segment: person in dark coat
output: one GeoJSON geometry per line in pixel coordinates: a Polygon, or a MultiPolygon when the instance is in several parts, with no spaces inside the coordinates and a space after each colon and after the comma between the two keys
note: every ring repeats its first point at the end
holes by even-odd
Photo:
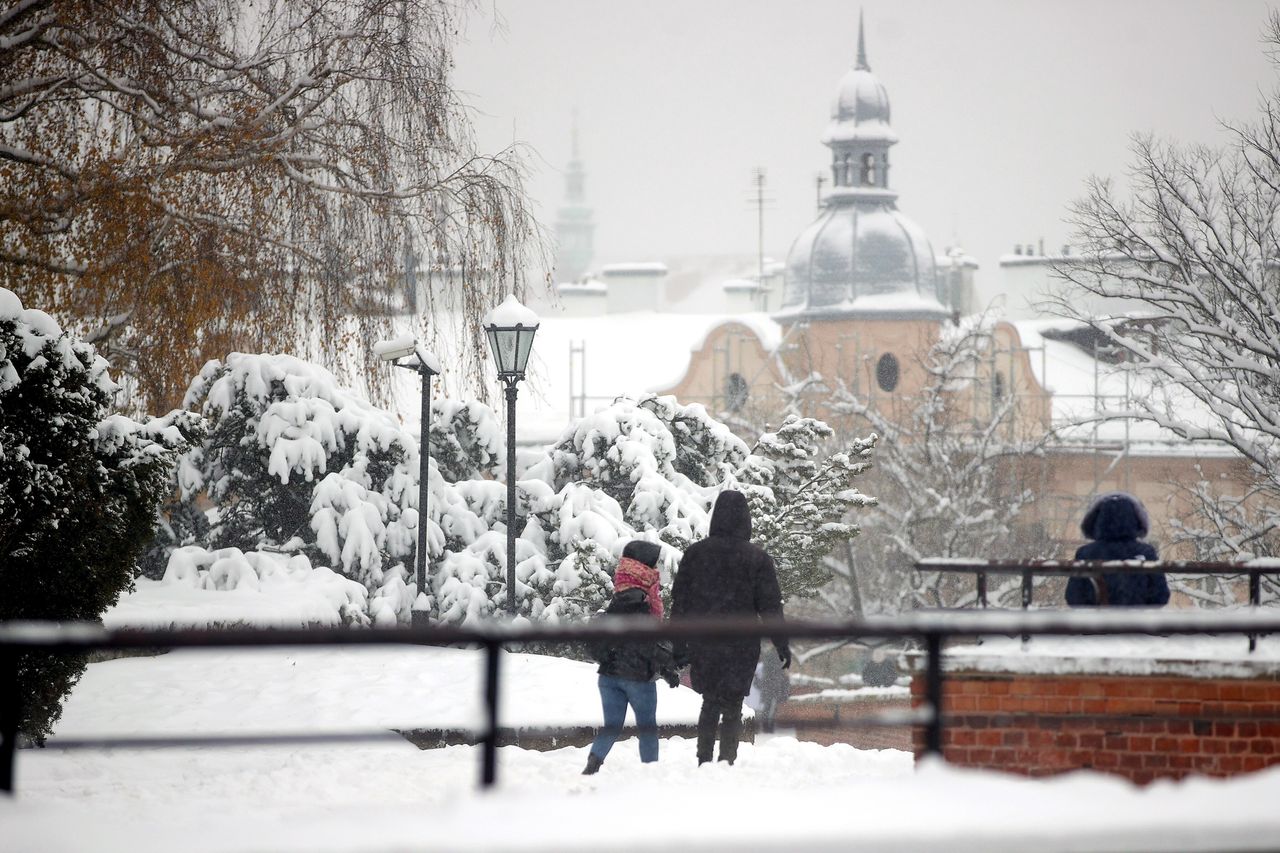
{"type": "MultiPolygon", "coordinates": [[[[1093,541],[1079,548],[1075,554],[1075,560],[1158,560],[1156,548],[1140,540],[1149,533],[1149,515],[1139,499],[1125,492],[1113,492],[1098,496],[1091,504],[1080,525],[1085,537],[1093,541]]],[[[1108,574],[1097,577],[1075,576],[1068,581],[1065,600],[1072,606],[1163,606],[1169,601],[1169,589],[1164,573],[1145,574],[1108,574]]]]}
{"type": "MultiPolygon", "coordinates": [[[[656,718],[657,698],[655,680],[661,676],[673,688],[679,684],[672,647],[668,641],[643,641],[595,641],[589,644],[589,652],[598,662],[598,688],[600,692],[604,724],[591,746],[584,775],[594,774],[599,770],[620,733],[629,705],[633,710],[637,726],[649,729],[639,735],[640,760],[645,763],[657,761],[659,749],[656,718]]],[[[657,566],[660,550],[658,544],[635,540],[627,544],[614,575],[614,595],[604,611],[605,615],[663,617],[657,566]]]]}
{"type": "MultiPolygon", "coordinates": [[[[685,552],[672,586],[672,618],[757,616],[781,618],[783,608],[773,559],[761,548],[751,543],[751,520],[745,495],[728,489],[716,498],[708,537],[690,546],[685,552]]],[[[677,657],[690,663],[691,686],[704,697],[698,723],[697,756],[700,765],[711,760],[718,731],[720,743],[719,759],[731,763],[736,759],[742,720],[742,703],[750,689],[760,652],[760,643],[754,638],[691,642],[679,649],[677,657]]],[[[790,667],[791,656],[786,638],[772,638],[783,668],[790,667]]]]}

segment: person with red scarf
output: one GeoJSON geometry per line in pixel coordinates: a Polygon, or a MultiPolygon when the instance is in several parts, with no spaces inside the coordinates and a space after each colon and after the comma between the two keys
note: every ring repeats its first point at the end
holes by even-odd
{"type": "MultiPolygon", "coordinates": [[[[655,680],[660,676],[672,687],[679,685],[671,643],[643,639],[639,641],[595,641],[588,646],[592,657],[599,662],[598,683],[605,723],[591,746],[584,775],[594,774],[599,770],[618,736],[625,721],[628,705],[633,709],[637,726],[643,730],[639,736],[640,761],[647,763],[658,760],[659,743],[656,719],[657,694],[655,680]]],[[[627,544],[613,578],[614,594],[604,613],[608,615],[648,616],[661,620],[663,615],[658,564],[660,545],[635,539],[627,544]]]]}

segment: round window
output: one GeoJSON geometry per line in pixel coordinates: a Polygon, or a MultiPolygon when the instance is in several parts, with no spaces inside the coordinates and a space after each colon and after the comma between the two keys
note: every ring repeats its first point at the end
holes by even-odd
{"type": "Polygon", "coordinates": [[[900,375],[900,369],[898,359],[888,352],[881,356],[876,365],[876,382],[882,390],[888,392],[895,390],[899,383],[900,375]]]}
{"type": "Polygon", "coordinates": [[[726,409],[731,412],[740,411],[746,403],[749,395],[749,385],[743,376],[736,372],[730,374],[726,379],[725,387],[726,409]]]}

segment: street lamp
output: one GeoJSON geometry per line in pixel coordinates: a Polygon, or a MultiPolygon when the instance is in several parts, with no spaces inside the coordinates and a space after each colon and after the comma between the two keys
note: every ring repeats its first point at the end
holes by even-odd
{"type": "Polygon", "coordinates": [[[515,461],[517,383],[524,378],[527,363],[539,323],[537,315],[518,301],[514,295],[509,295],[505,301],[486,315],[483,323],[497,367],[499,380],[504,383],[507,407],[507,611],[513,617],[516,612],[515,587],[515,514],[516,496],[515,461]]]}
{"type": "MultiPolygon", "coordinates": [[[[430,378],[441,373],[439,361],[432,353],[418,346],[415,337],[403,336],[393,340],[377,342],[373,349],[380,358],[396,367],[417,372],[421,377],[421,407],[419,485],[419,515],[417,529],[416,577],[418,595],[424,594],[426,590],[428,551],[427,541],[428,503],[430,396],[430,378]],[[400,360],[416,355],[416,363],[404,363],[400,360]]],[[[416,610],[410,612],[414,624],[426,623],[428,612],[416,610]]]]}

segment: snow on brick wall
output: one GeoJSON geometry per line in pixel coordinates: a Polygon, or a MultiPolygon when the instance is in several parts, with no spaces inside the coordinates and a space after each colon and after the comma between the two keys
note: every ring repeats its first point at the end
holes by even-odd
{"type": "MultiPolygon", "coordinates": [[[[943,757],[951,764],[1038,776],[1085,768],[1115,773],[1138,783],[1190,775],[1231,776],[1280,764],[1280,677],[1269,675],[1251,679],[1047,674],[999,675],[961,672],[948,674],[944,683],[943,757]]],[[[915,677],[912,684],[912,705],[923,702],[923,678],[915,677]]],[[[923,750],[923,730],[916,729],[914,747],[918,756],[923,750]]]]}

